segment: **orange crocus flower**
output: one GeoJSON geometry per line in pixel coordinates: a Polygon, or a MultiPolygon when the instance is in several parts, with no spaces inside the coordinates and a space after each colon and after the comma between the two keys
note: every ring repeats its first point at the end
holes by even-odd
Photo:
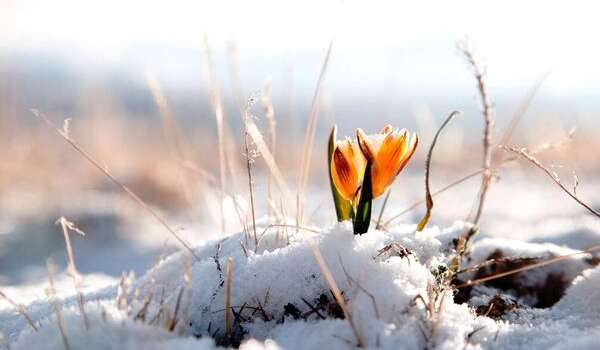
{"type": "Polygon", "coordinates": [[[339,141],[336,140],[330,166],[332,179],[335,186],[338,191],[343,198],[349,201],[353,201],[362,183],[366,161],[356,141],[346,138],[345,140],[339,141]]]}
{"type": "Polygon", "coordinates": [[[395,129],[390,125],[386,125],[379,134],[370,135],[366,135],[362,129],[357,129],[357,139],[360,148],[365,157],[371,161],[372,167],[371,171],[373,198],[382,195],[395,179],[398,174],[402,171],[414,153],[418,143],[418,138],[416,134],[410,135],[406,129],[395,129]]]}

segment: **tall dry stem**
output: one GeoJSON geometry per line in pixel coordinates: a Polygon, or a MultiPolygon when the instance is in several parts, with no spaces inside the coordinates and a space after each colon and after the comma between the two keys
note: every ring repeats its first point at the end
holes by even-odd
{"type": "Polygon", "coordinates": [[[226,232],[225,222],[224,201],[226,182],[226,161],[225,144],[226,144],[225,135],[224,119],[225,119],[216,72],[212,58],[212,54],[210,48],[206,32],[204,35],[204,47],[210,79],[210,96],[209,100],[214,112],[217,127],[218,143],[219,165],[220,197],[220,202],[219,206],[221,217],[220,224],[221,234],[226,232]]]}
{"type": "Polygon", "coordinates": [[[187,249],[194,258],[199,259],[191,247],[167,222],[158,212],[153,209],[134,192],[115,177],[113,176],[107,168],[102,166],[70,136],[68,129],[68,123],[65,123],[65,125],[62,129],[57,126],[44,114],[37,110],[33,109],[30,111],[36,116],[42,119],[48,126],[52,128],[78,153],[82,156],[92,165],[101,172],[112,182],[120,188],[127,196],[148,213],[162,225],[185,249],[187,249]]]}
{"type": "Polygon", "coordinates": [[[55,265],[50,257],[47,261],[47,265],[49,286],[46,292],[47,296],[49,299],[55,313],[59,330],[63,344],[65,350],[69,350],[70,348],[68,340],[66,335],[64,319],[62,315],[61,309],[61,305],[57,299],[54,281],[55,265]]]}
{"type": "Polygon", "coordinates": [[[354,321],[352,314],[349,310],[340,290],[337,285],[334,278],[329,269],[319,250],[315,245],[311,243],[310,245],[311,251],[324,278],[328,286],[334,295],[335,299],[340,306],[349,324],[356,339],[356,343],[358,347],[364,347],[365,343],[363,337],[359,332],[354,321]]]}
{"type": "Polygon", "coordinates": [[[320,100],[323,84],[330,59],[333,44],[333,40],[331,40],[320,72],[313,97],[306,131],[301,155],[300,172],[299,171],[296,217],[298,226],[302,224],[303,212],[303,206],[305,198],[305,193],[308,180],[312,155],[313,147],[320,104],[320,100]]]}
{"type": "Polygon", "coordinates": [[[67,270],[73,281],[77,296],[78,304],[84,323],[86,330],[89,330],[90,324],[86,314],[84,305],[85,303],[82,291],[81,290],[81,282],[82,278],[77,269],[75,264],[75,260],[69,234],[69,230],[83,236],[86,234],[73,223],[64,217],[60,217],[57,221],[57,224],[61,225],[62,230],[65,241],[67,254],[69,262],[67,270]]]}

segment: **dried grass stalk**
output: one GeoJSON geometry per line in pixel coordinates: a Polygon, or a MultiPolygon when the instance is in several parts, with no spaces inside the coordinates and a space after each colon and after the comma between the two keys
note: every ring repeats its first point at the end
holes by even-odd
{"type": "Polygon", "coordinates": [[[582,251],[570,254],[559,256],[535,263],[511,270],[489,276],[484,277],[474,280],[470,280],[466,282],[455,287],[456,288],[462,288],[471,286],[507,276],[525,271],[542,267],[571,258],[576,255],[587,254],[596,251],[600,250],[600,245],[596,245],[582,251]]]}
{"type": "Polygon", "coordinates": [[[600,218],[600,212],[596,210],[586,203],[577,197],[576,193],[576,186],[572,193],[561,181],[557,174],[552,171],[548,168],[543,165],[540,161],[531,154],[524,148],[517,149],[516,147],[510,146],[503,146],[504,149],[520,156],[527,160],[532,164],[541,170],[547,175],[566,193],[574,200],[592,214],[600,218]]]}
{"type": "Polygon", "coordinates": [[[349,310],[339,288],[338,287],[318,248],[314,244],[310,244],[311,251],[328,286],[334,295],[335,299],[342,309],[346,318],[349,323],[356,340],[358,347],[364,347],[365,343],[354,322],[352,315],[349,310]]]}
{"type": "Polygon", "coordinates": [[[86,330],[89,330],[90,324],[86,314],[84,305],[85,303],[83,294],[81,290],[81,282],[82,278],[77,269],[75,264],[75,260],[69,234],[69,230],[85,237],[85,233],[81,230],[73,223],[64,217],[62,217],[57,220],[57,224],[61,224],[62,231],[64,236],[69,263],[67,270],[70,276],[72,277],[77,296],[78,304],[84,323],[86,330]]]}
{"type": "Polygon", "coordinates": [[[426,208],[426,212],[424,216],[419,223],[417,227],[417,232],[421,232],[425,227],[429,221],[431,214],[432,209],[434,204],[430,188],[430,174],[431,162],[433,150],[442,131],[446,126],[453,118],[462,113],[458,111],[453,111],[445,120],[437,131],[433,139],[428,152],[426,162],[425,181],[426,197],[425,195],[426,208]]]}
{"type": "Polygon", "coordinates": [[[322,90],[322,87],[327,70],[333,46],[333,40],[331,40],[321,69],[313,97],[304,141],[301,154],[300,173],[298,183],[297,214],[296,212],[298,226],[302,223],[303,211],[302,207],[304,202],[306,188],[308,180],[316,127],[320,104],[320,98],[322,90]]]}
{"type": "Polygon", "coordinates": [[[44,114],[37,110],[33,109],[30,111],[36,116],[42,119],[46,124],[52,128],[76,151],[81,155],[92,165],[100,171],[110,180],[122,190],[131,199],[138,205],[156,219],[181,245],[190,252],[190,254],[199,260],[198,256],[194,252],[190,245],[182,238],[179,235],[158,212],[153,209],[128,187],[111,174],[109,170],[102,166],[69,135],[68,128],[63,127],[62,129],[58,127],[44,114]]]}
{"type": "Polygon", "coordinates": [[[47,259],[47,265],[49,286],[46,290],[46,293],[54,310],[56,317],[58,326],[63,344],[65,350],[69,350],[70,349],[68,340],[66,334],[65,327],[64,318],[62,317],[61,306],[56,297],[56,292],[54,284],[54,280],[55,266],[51,258],[47,259]]]}

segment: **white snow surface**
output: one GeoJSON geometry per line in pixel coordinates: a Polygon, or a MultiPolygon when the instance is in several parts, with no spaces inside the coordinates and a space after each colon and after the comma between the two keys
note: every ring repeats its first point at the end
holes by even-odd
{"type": "MultiPolygon", "coordinates": [[[[428,284],[435,282],[433,271],[448,263],[453,251],[453,239],[468,229],[467,223],[458,222],[447,228],[431,227],[417,234],[414,225],[398,225],[387,231],[371,229],[366,235],[354,236],[350,224],[343,223],[315,231],[274,228],[266,230],[256,252],[251,239],[247,244],[243,232],[218,240],[205,241],[194,248],[194,257],[184,251],[166,257],[144,275],[126,285],[127,304],[125,308],[117,308],[118,284],[85,292],[85,310],[91,326],[86,329],[74,296],[63,297],[61,301],[67,342],[70,349],[216,349],[218,341],[210,336],[223,337],[225,325],[225,271],[228,257],[233,261],[231,304],[244,320],[235,323],[234,335],[243,330],[241,349],[345,349],[356,347],[357,340],[348,320],[329,316],[324,319],[313,313],[304,319],[295,319],[284,311],[290,303],[303,314],[312,311],[305,301],[313,305],[322,294],[333,300],[313,253],[313,246],[321,253],[345,299],[357,330],[367,348],[398,349],[600,349],[600,267],[592,268],[581,255],[531,272],[523,277],[533,285],[553,273],[561,272],[570,286],[559,302],[549,308],[518,308],[498,320],[476,314],[473,306],[455,304],[451,292],[440,293],[439,315],[428,317],[423,303],[414,299],[419,295],[428,302],[428,284]],[[149,322],[159,311],[161,302],[172,313],[180,296],[179,321],[171,333],[158,322],[149,322]],[[391,250],[379,256],[377,251],[394,242],[413,252],[405,257],[391,250]],[[144,300],[151,297],[145,322],[135,318],[144,307],[144,300]],[[189,271],[190,281],[186,281],[184,271],[189,271]],[[255,307],[262,307],[263,311],[255,312],[255,307]]],[[[11,349],[65,349],[54,310],[47,299],[22,302],[39,330],[35,331],[6,303],[0,304],[0,330],[11,349]]],[[[469,266],[485,260],[493,251],[500,249],[506,256],[537,257],[570,254],[578,251],[552,244],[527,243],[514,240],[484,238],[476,241],[469,266]]],[[[486,287],[476,287],[474,298],[484,305],[486,287]]],[[[260,237],[265,225],[257,231],[260,237]]]]}

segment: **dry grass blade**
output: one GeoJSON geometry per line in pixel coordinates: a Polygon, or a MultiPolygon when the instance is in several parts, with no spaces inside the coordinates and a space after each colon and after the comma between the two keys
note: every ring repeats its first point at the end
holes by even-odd
{"type": "MultiPolygon", "coordinates": [[[[549,76],[550,72],[548,72],[542,76],[531,89],[527,95],[525,99],[521,104],[516,112],[511,119],[508,127],[502,136],[499,143],[501,145],[505,145],[509,144],[512,137],[516,128],[523,117],[526,113],[534,98],[537,94],[546,78],[549,76]]],[[[492,169],[497,169],[503,162],[503,152],[499,152],[495,151],[497,152],[493,152],[491,165],[492,169]]]]}
{"type": "MultiPolygon", "coordinates": [[[[271,154],[275,159],[276,155],[276,126],[275,115],[272,103],[270,98],[271,86],[267,82],[262,90],[261,98],[266,119],[268,124],[270,147],[271,154]]],[[[267,202],[269,210],[269,217],[271,217],[275,211],[272,204],[273,203],[272,192],[272,174],[269,172],[267,176],[267,202]]]]}
{"type": "Polygon", "coordinates": [[[251,137],[256,146],[258,151],[268,167],[270,172],[273,176],[278,188],[283,195],[287,203],[293,202],[293,197],[276,163],[274,158],[267,145],[262,134],[254,122],[249,118],[245,118],[246,130],[251,137]]]}
{"type": "Polygon", "coordinates": [[[321,254],[318,248],[314,244],[310,244],[311,251],[328,286],[333,293],[336,300],[342,309],[343,312],[350,325],[357,342],[357,347],[364,347],[365,343],[356,326],[353,320],[352,314],[349,311],[345,301],[334,279],[321,254]]]}
{"type": "Polygon", "coordinates": [[[512,152],[522,157],[541,170],[546,174],[566,193],[574,200],[586,209],[595,216],[600,218],[600,212],[596,210],[587,204],[577,197],[576,193],[571,192],[560,180],[556,174],[542,164],[532,155],[524,148],[518,149],[514,147],[508,146],[502,146],[506,150],[512,152]]]}
{"type": "Polygon", "coordinates": [[[149,72],[145,72],[145,79],[154,101],[159,111],[159,115],[161,120],[163,133],[166,140],[170,145],[177,157],[177,163],[183,162],[186,159],[181,142],[184,138],[183,136],[177,127],[175,120],[169,108],[166,97],[157,78],[149,72]]]}
{"type": "Polygon", "coordinates": [[[376,229],[381,229],[386,225],[382,224],[382,220],[383,214],[388,202],[389,198],[391,194],[391,187],[387,192],[382,205],[376,224],[376,229]]]}
{"type": "Polygon", "coordinates": [[[600,245],[596,245],[582,251],[570,254],[559,256],[535,263],[511,270],[489,276],[484,277],[474,280],[470,280],[466,282],[455,287],[456,288],[461,288],[468,287],[473,285],[480,284],[492,280],[501,278],[510,275],[533,269],[538,268],[552,264],[561,261],[565,260],[574,256],[582,254],[587,254],[596,251],[600,250],[600,245]]]}
{"type": "Polygon", "coordinates": [[[62,231],[64,236],[69,263],[67,270],[72,278],[77,296],[78,304],[84,323],[86,330],[89,330],[89,321],[85,312],[83,293],[81,291],[81,276],[76,268],[74,255],[69,235],[69,231],[72,231],[85,237],[85,233],[64,217],[60,217],[56,223],[61,225],[62,231]]]}
{"type": "Polygon", "coordinates": [[[50,257],[47,261],[48,279],[49,283],[49,287],[46,291],[46,293],[54,310],[57,319],[57,323],[61,336],[63,344],[65,350],[69,350],[69,343],[66,335],[64,319],[61,312],[61,306],[57,300],[55,287],[54,284],[54,279],[55,265],[50,257]]]}
{"type": "MultiPolygon", "coordinates": [[[[158,109],[161,122],[163,136],[168,147],[173,161],[178,170],[197,168],[189,159],[188,152],[189,146],[185,134],[181,132],[171,111],[168,104],[167,99],[158,80],[154,75],[147,71],[145,74],[145,79],[154,101],[158,109]]],[[[187,171],[179,171],[182,181],[178,181],[183,195],[189,206],[192,206],[194,202],[193,193],[193,183],[187,171]]]]}
{"type": "MultiPolygon", "coordinates": [[[[226,229],[225,224],[223,201],[225,193],[226,179],[225,180],[226,158],[225,145],[226,141],[224,116],[219,87],[216,75],[216,71],[213,62],[207,34],[205,32],[204,39],[205,51],[210,79],[210,99],[209,99],[214,111],[217,128],[218,142],[219,166],[220,194],[220,210],[221,218],[220,223],[221,233],[224,233],[226,229]]],[[[230,165],[233,165],[233,159],[230,159],[230,165]]]]}
{"type": "Polygon", "coordinates": [[[297,223],[299,226],[302,222],[303,211],[302,207],[304,200],[305,192],[308,181],[311,160],[316,128],[318,114],[319,110],[322,87],[327,70],[333,46],[333,40],[331,40],[321,69],[313,97],[304,141],[301,155],[300,172],[298,187],[297,216],[297,223]]]}
{"type": "Polygon", "coordinates": [[[0,298],[6,300],[15,310],[20,316],[24,318],[31,327],[32,327],[37,333],[38,329],[32,319],[26,311],[24,307],[16,302],[1,291],[0,292],[0,298]]]}
{"type": "Polygon", "coordinates": [[[153,209],[128,187],[121,182],[112,175],[109,170],[102,166],[69,135],[68,130],[58,128],[46,115],[37,110],[33,109],[30,111],[36,116],[41,118],[46,124],[52,128],[75,150],[81,155],[91,164],[100,171],[116,185],[122,189],[133,201],[141,207],[158,221],[173,237],[197,259],[199,259],[188,243],[180,237],[177,233],[166,221],[166,220],[153,209]]]}
{"type": "Polygon", "coordinates": [[[254,234],[255,252],[258,248],[258,238],[257,236],[256,225],[255,208],[254,199],[253,182],[252,177],[251,164],[254,159],[250,149],[248,132],[244,133],[245,150],[246,164],[247,170],[248,182],[250,201],[250,205],[252,220],[253,236],[254,234]]]}
{"type": "Polygon", "coordinates": [[[425,214],[419,223],[417,227],[417,232],[421,232],[425,227],[429,221],[434,203],[432,197],[430,187],[430,173],[432,154],[438,139],[442,131],[453,118],[462,113],[459,111],[453,111],[445,120],[437,131],[433,139],[428,152],[426,161],[425,178],[425,185],[426,193],[425,200],[427,209],[425,214]]]}
{"type": "Polygon", "coordinates": [[[233,266],[233,262],[232,258],[228,258],[226,266],[225,294],[225,323],[226,337],[229,339],[232,335],[232,320],[233,312],[231,304],[231,296],[232,280],[233,266]]]}

